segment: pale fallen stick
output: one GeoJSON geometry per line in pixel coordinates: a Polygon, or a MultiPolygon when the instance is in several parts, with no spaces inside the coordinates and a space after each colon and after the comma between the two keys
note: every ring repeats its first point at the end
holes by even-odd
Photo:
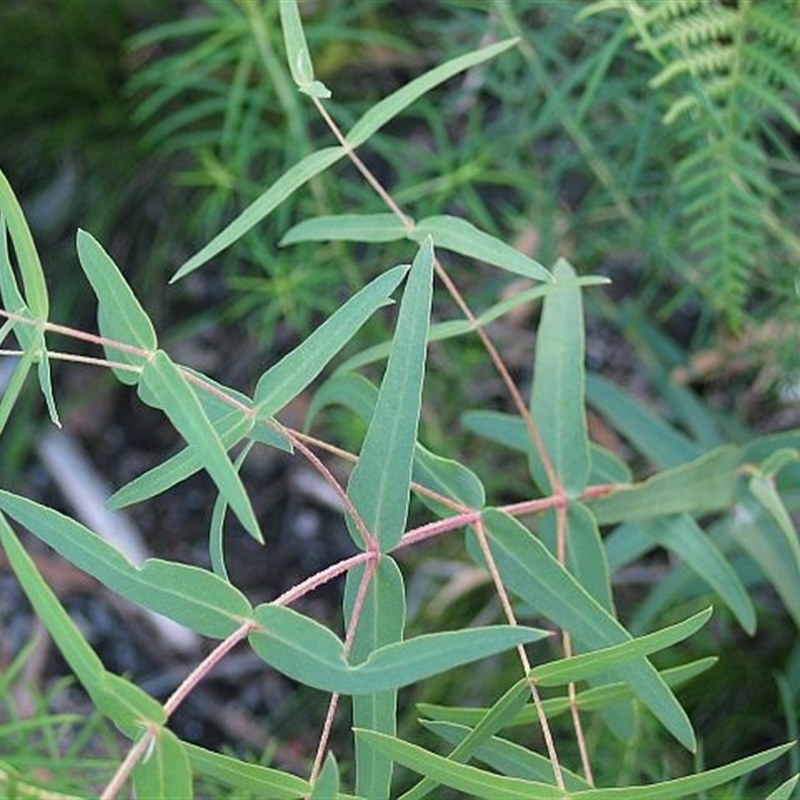
{"type": "MultiPolygon", "coordinates": [[[[109,510],[105,504],[110,492],[78,444],[68,432],[53,428],[41,436],[36,448],[41,461],[67,501],[81,521],[125,555],[133,564],[140,566],[150,555],[140,533],[128,516],[121,512],[109,510]]],[[[162,615],[145,610],[144,612],[168,644],[176,650],[184,653],[196,651],[200,638],[191,630],[162,615]]]]}

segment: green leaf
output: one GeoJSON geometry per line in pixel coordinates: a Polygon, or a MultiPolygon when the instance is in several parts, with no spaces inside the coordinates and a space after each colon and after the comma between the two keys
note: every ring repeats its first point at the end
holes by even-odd
{"type": "Polygon", "coordinates": [[[796,543],[787,539],[786,533],[760,503],[749,497],[743,497],[736,505],[731,515],[720,523],[720,527],[732,536],[746,554],[752,558],[777,592],[796,625],[800,628],[800,566],[796,554],[796,543]]]}
{"type": "Polygon", "coordinates": [[[694,459],[701,455],[700,448],[657,415],[647,410],[609,381],[595,374],[586,375],[586,391],[588,403],[601,414],[636,448],[659,468],[666,469],[678,466],[694,459]]]}
{"type": "Polygon", "coordinates": [[[391,302],[388,298],[409,270],[407,266],[398,266],[384,273],[372,281],[350,299],[296,348],[263,374],[257,384],[254,396],[254,402],[259,413],[269,416],[273,415],[294,398],[315,379],[328,363],[356,333],[375,311],[391,302]]]}
{"type": "Polygon", "coordinates": [[[319,775],[315,781],[310,795],[308,800],[330,800],[338,795],[339,787],[339,772],[337,763],[333,754],[329,752],[322,769],[319,775]]]}
{"type": "MultiPolygon", "coordinates": [[[[402,298],[391,352],[376,404],[359,457],[348,483],[348,494],[371,535],[376,538],[382,551],[387,552],[395,547],[404,532],[407,517],[413,456],[421,404],[432,293],[434,255],[431,241],[427,240],[416,255],[402,298]]],[[[357,546],[367,547],[353,521],[348,517],[348,527],[357,546]]]]}
{"type": "Polygon", "coordinates": [[[447,758],[431,753],[418,746],[402,740],[372,731],[356,729],[356,735],[367,744],[402,765],[439,783],[453,788],[472,797],[509,800],[563,800],[564,793],[555,786],[540,782],[502,776],[484,771],[472,766],[454,763],[447,758]]]}
{"type": "Polygon", "coordinates": [[[281,23],[290,71],[294,80],[300,91],[313,97],[324,99],[330,97],[331,93],[321,82],[315,80],[313,67],[303,29],[300,15],[297,0],[280,0],[279,8],[281,23]]]}
{"type": "Polygon", "coordinates": [[[47,320],[49,312],[48,294],[43,269],[28,225],[21,207],[8,180],[2,170],[0,170],[0,212],[5,219],[14,247],[23,283],[26,306],[35,319],[43,321],[47,320]]]}
{"type": "Polygon", "coordinates": [[[798,783],[800,776],[797,775],[784,782],[766,797],[765,800],[791,800],[794,790],[798,783]]]}
{"type": "MultiPolygon", "coordinates": [[[[389,555],[381,555],[364,597],[350,653],[350,662],[357,664],[366,661],[373,652],[382,647],[402,641],[406,618],[405,591],[403,577],[395,561],[389,555]]],[[[356,792],[373,800],[389,797],[392,773],[392,762],[356,740],[355,745],[356,769],[356,792]]],[[[392,735],[396,734],[397,690],[353,696],[353,725],[383,732],[392,735]]],[[[347,574],[344,602],[345,619],[348,627],[352,624],[352,616],[365,568],[360,565],[347,574]]]]}
{"type": "Polygon", "coordinates": [[[311,399],[304,424],[304,428],[308,430],[320,412],[328,405],[341,405],[352,411],[367,424],[373,413],[378,392],[375,386],[365,377],[357,373],[349,372],[341,373],[337,372],[322,384],[311,399]]]}
{"type": "Polygon", "coordinates": [[[422,242],[427,236],[431,236],[435,248],[451,251],[501,268],[509,272],[535,280],[551,282],[554,278],[543,266],[498,238],[482,231],[467,221],[457,217],[442,215],[429,217],[420,221],[408,235],[413,241],[422,242]]]}
{"type": "MultiPolygon", "coordinates": [[[[461,425],[466,429],[480,436],[517,452],[535,454],[524,421],[517,415],[491,411],[476,410],[465,412],[461,417],[461,425]]],[[[589,483],[626,483],[632,481],[632,475],[626,464],[620,459],[595,443],[589,441],[591,469],[589,483]]]]}
{"type": "MultiPolygon", "coordinates": [[[[536,348],[530,408],[531,415],[538,428],[547,454],[558,479],[569,497],[577,497],[586,488],[589,472],[589,444],[584,403],[584,330],[581,291],[574,282],[574,269],[561,258],[555,266],[556,289],[546,296],[536,338],[536,348]]],[[[530,459],[531,475],[542,490],[553,491],[538,454],[530,459]]]]}
{"type": "Polygon", "coordinates": [[[278,243],[281,247],[308,241],[346,241],[372,243],[384,243],[404,239],[407,235],[407,229],[394,213],[377,213],[375,214],[347,214],[323,216],[305,220],[290,228],[278,243]]]}
{"type": "Polygon", "coordinates": [[[550,635],[545,631],[519,626],[498,626],[429,634],[378,649],[364,662],[356,666],[348,666],[343,643],[328,629],[289,608],[262,603],[255,610],[255,620],[262,628],[248,637],[253,649],[262,659],[282,673],[306,685],[326,691],[352,695],[386,691],[402,687],[459,666],[550,635]]]}
{"type": "Polygon", "coordinates": [[[213,752],[189,743],[183,743],[194,772],[212,777],[227,787],[251,792],[261,800],[296,800],[307,795],[312,790],[308,782],[294,775],[213,752]]]}
{"type": "Polygon", "coordinates": [[[160,728],[154,745],[136,765],[132,774],[134,787],[138,798],[168,798],[172,800],[193,800],[194,796],[190,763],[183,744],[168,728],[160,728]]]}
{"type": "Polygon", "coordinates": [[[109,718],[128,736],[133,739],[140,733],[143,725],[147,723],[158,725],[166,725],[167,715],[162,705],[138,686],[119,676],[105,671],[99,684],[88,690],[93,701],[100,712],[109,718]]]}
{"type": "Polygon", "coordinates": [[[335,146],[316,151],[303,159],[288,170],[279,178],[271,184],[269,188],[218,234],[179,268],[170,280],[171,284],[199,268],[241,238],[267,216],[283,201],[312,178],[345,156],[344,147],[335,146]]]}
{"type": "Polygon", "coordinates": [[[195,393],[185,378],[165,353],[159,350],[146,362],[142,371],[139,393],[145,392],[166,415],[200,460],[208,473],[247,531],[258,541],[264,542],[249,498],[226,452],[225,446],[205,413],[195,393]]]}
{"type": "MultiPolygon", "coordinates": [[[[448,755],[449,759],[458,763],[466,763],[497,731],[501,729],[521,710],[530,691],[527,679],[522,679],[509,688],[497,702],[483,716],[473,730],[462,728],[466,734],[457,741],[457,747],[448,755]]],[[[401,796],[400,800],[419,800],[427,795],[437,787],[437,783],[427,777],[401,796]]],[[[428,721],[422,720],[424,726],[429,728],[428,721]]]]}
{"type": "MultiPolygon", "coordinates": [[[[379,733],[358,729],[355,734],[374,747],[408,768],[471,796],[495,800],[500,797],[506,800],[563,800],[564,793],[555,786],[536,781],[501,776],[483,771],[471,766],[454,763],[448,759],[431,753],[416,745],[379,733]]],[[[656,784],[622,787],[583,789],[569,792],[570,800],[677,800],[727,783],[743,775],[748,774],[778,758],[794,745],[789,743],[740,760],[728,765],[701,773],[656,784]]]]}
{"type": "MultiPolygon", "coordinates": [[[[579,691],[576,696],[575,703],[579,711],[595,711],[602,710],[629,700],[634,696],[629,686],[620,682],[593,687],[579,691]]],[[[473,727],[480,725],[490,710],[483,708],[456,708],[420,702],[417,706],[419,713],[431,718],[473,727]]],[[[718,659],[714,657],[708,657],[659,672],[669,687],[676,687],[701,674],[717,663],[718,659]]],[[[546,715],[550,718],[571,712],[572,700],[567,695],[545,699],[543,705],[546,715]]],[[[538,724],[538,712],[533,704],[529,704],[510,720],[506,720],[504,727],[530,726],[538,724]]]]}
{"type": "MultiPolygon", "coordinates": [[[[485,763],[499,773],[511,777],[522,778],[545,783],[553,778],[553,768],[550,760],[535,752],[506,740],[492,736],[475,749],[474,757],[485,763]]],[[[467,741],[472,732],[469,728],[451,723],[422,720],[421,725],[451,743],[459,745],[467,741]]],[[[590,787],[585,779],[561,765],[561,773],[567,789],[573,792],[590,787]]],[[[412,793],[406,793],[400,800],[412,800],[412,793]]]]}
{"type": "Polygon", "coordinates": [[[37,355],[35,350],[31,349],[26,351],[17,362],[0,399],[0,433],[4,430],[14,406],[21,392],[28,374],[33,366],[37,355]]]}
{"type": "MultiPolygon", "coordinates": [[[[106,338],[129,345],[150,353],[157,349],[157,337],[151,321],[141,306],[119,268],[98,242],[87,232],[79,229],[76,238],[79,261],[98,299],[98,323],[101,334],[106,338]]],[[[140,368],[144,365],[147,357],[105,346],[105,353],[109,360],[121,362],[140,368]]],[[[130,385],[137,383],[139,375],[126,370],[114,370],[120,381],[130,385]]]]}
{"type": "Polygon", "coordinates": [[[642,483],[629,487],[622,487],[613,493],[590,502],[589,507],[600,525],[624,521],[630,521],[686,512],[694,514],[721,510],[733,504],[738,477],[737,472],[742,456],[740,449],[730,444],[711,451],[691,462],[660,473],[642,483]]]}
{"type": "Polygon", "coordinates": [[[684,640],[692,635],[706,623],[712,614],[710,608],[696,614],[681,622],[621,644],[566,658],[534,667],[529,674],[537,684],[544,686],[556,686],[585,680],[611,670],[634,659],[641,658],[664,649],[684,640]]]}
{"type": "MultiPolygon", "coordinates": [[[[584,648],[598,649],[630,641],[631,635],[590,596],[582,586],[569,574],[544,545],[513,518],[497,510],[489,509],[483,515],[486,531],[497,566],[506,586],[542,614],[573,635],[584,648]]],[[[616,669],[614,673],[627,682],[634,692],[672,734],[689,750],[694,750],[695,740],[691,725],[684,711],[652,665],[644,658],[616,669]]]]}
{"type": "Polygon", "coordinates": [[[43,622],[64,658],[84,688],[90,693],[99,686],[105,673],[104,666],[37,569],[33,561],[24,549],[3,514],[0,514],[0,541],[12,568],[38,618],[43,622]]]}
{"type": "Polygon", "coordinates": [[[374,105],[359,119],[346,135],[346,139],[351,147],[356,148],[369,139],[372,135],[416,100],[437,86],[455,75],[494,57],[516,45],[519,40],[513,37],[452,59],[438,66],[407,84],[374,105]]]}
{"type": "Polygon", "coordinates": [[[755,610],[745,587],[736,572],[708,535],[689,515],[683,514],[643,521],[640,526],[647,536],[651,537],[658,545],[674,552],[706,583],[720,596],[745,630],[751,635],[755,632],[757,620],[755,610]]]}
{"type": "Polygon", "coordinates": [[[92,576],[116,593],[144,607],[165,615],[207,636],[224,638],[234,632],[253,613],[249,602],[236,588],[209,572],[197,567],[149,558],[139,570],[104,539],[76,521],[54,510],[5,491],[0,491],[0,508],[74,565],[92,576]]]}
{"type": "MultiPolygon", "coordinates": [[[[436,455],[419,444],[415,447],[412,477],[414,482],[451,500],[461,506],[470,509],[482,509],[485,503],[485,493],[483,485],[476,474],[458,462],[436,455]]],[[[451,516],[454,509],[418,491],[419,499],[440,516],[451,516]]]]}

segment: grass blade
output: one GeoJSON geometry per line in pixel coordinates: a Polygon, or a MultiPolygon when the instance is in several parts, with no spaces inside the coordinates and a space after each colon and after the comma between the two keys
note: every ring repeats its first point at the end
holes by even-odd
{"type": "MultiPolygon", "coordinates": [[[[428,239],[415,257],[401,303],[391,352],[376,404],[359,457],[348,484],[348,493],[368,530],[378,541],[382,551],[388,552],[398,543],[404,531],[407,518],[414,449],[420,412],[432,294],[433,268],[433,247],[428,239]]],[[[358,547],[367,546],[350,518],[347,524],[358,547]]]]}

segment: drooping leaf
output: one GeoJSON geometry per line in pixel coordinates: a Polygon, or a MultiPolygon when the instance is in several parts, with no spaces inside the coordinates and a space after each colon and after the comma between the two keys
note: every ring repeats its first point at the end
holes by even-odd
{"type": "Polygon", "coordinates": [[[279,247],[309,241],[344,241],[378,243],[384,243],[404,239],[407,234],[406,228],[394,213],[377,213],[375,214],[346,214],[317,217],[303,221],[289,229],[279,242],[279,247]]]}
{"type": "MultiPolygon", "coordinates": [[[[83,230],[78,230],[76,242],[80,263],[95,293],[98,303],[98,322],[101,334],[106,338],[126,344],[151,354],[157,347],[157,337],[151,321],[140,304],[122,273],[110,256],[90,234],[83,230]]],[[[126,363],[139,368],[143,367],[146,360],[144,356],[106,346],[105,350],[108,360],[126,363]]],[[[132,385],[138,382],[138,375],[127,370],[117,369],[115,373],[120,381],[132,385]]]]}
{"type": "Polygon", "coordinates": [[[553,281],[553,276],[540,264],[500,239],[482,231],[467,221],[457,217],[444,215],[428,217],[419,221],[408,237],[420,244],[427,236],[431,236],[435,248],[454,252],[501,268],[509,272],[539,281],[553,281]]]}
{"type": "Polygon", "coordinates": [[[546,631],[518,626],[498,626],[429,634],[377,649],[361,664],[350,666],[346,660],[343,642],[324,626],[286,607],[264,604],[255,609],[255,619],[261,628],[248,637],[253,650],[265,661],[279,671],[306,685],[326,691],[347,694],[367,694],[400,688],[456,667],[549,635],[546,631]]]}
{"type": "MultiPolygon", "coordinates": [[[[491,508],[483,513],[486,532],[495,561],[506,587],[531,604],[537,611],[573,635],[584,648],[597,649],[630,641],[631,637],[618,621],[608,614],[563,567],[544,545],[513,518],[491,508]]],[[[690,751],[695,747],[694,733],[685,712],[649,661],[643,659],[618,668],[613,672],[627,682],[634,692],[672,734],[690,751]]]]}
{"type": "Polygon", "coordinates": [[[191,766],[183,743],[166,727],[159,730],[153,746],[135,766],[132,775],[137,798],[170,798],[170,800],[194,800],[191,766]]]}
{"type": "Polygon", "coordinates": [[[9,182],[0,168],[0,213],[5,219],[17,258],[23,283],[25,303],[34,319],[45,321],[48,317],[49,307],[47,288],[43,269],[28,225],[21,207],[9,182]]]}
{"type": "Polygon", "coordinates": [[[671,514],[708,512],[721,510],[733,504],[738,477],[737,472],[742,457],[740,449],[731,445],[726,445],[709,452],[691,462],[660,473],[642,483],[629,487],[622,487],[617,491],[587,503],[599,524],[606,524],[644,519],[671,514]]]}
{"type": "Polygon", "coordinates": [[[223,638],[235,631],[253,613],[249,602],[236,588],[207,571],[193,566],[149,558],[140,569],[131,564],[120,552],[101,537],[76,521],[54,510],[5,491],[0,491],[0,508],[78,568],[91,575],[116,593],[144,607],[165,615],[207,636],[223,638]]]}
{"type": "MultiPolygon", "coordinates": [[[[577,497],[586,487],[590,469],[589,444],[584,399],[584,330],[581,291],[574,283],[575,272],[567,262],[560,258],[555,267],[556,289],[546,296],[536,338],[536,349],[530,407],[531,415],[539,431],[545,450],[559,482],[570,497],[577,497]]],[[[554,491],[538,455],[529,459],[532,477],[543,491],[554,491]]]]}
{"type": "MultiPolygon", "coordinates": [[[[404,531],[407,517],[413,456],[421,404],[432,293],[434,247],[428,239],[422,246],[414,260],[399,310],[392,350],[359,458],[348,483],[348,494],[367,529],[378,542],[382,551],[388,552],[398,543],[404,531]]],[[[352,520],[348,518],[348,527],[357,546],[367,546],[352,520]]]]}
{"type": "Polygon", "coordinates": [[[225,446],[209,420],[195,393],[184,377],[165,352],[158,350],[143,366],[139,393],[146,392],[148,400],[153,400],[155,405],[163,411],[200,460],[217,487],[245,528],[257,541],[264,542],[249,498],[227,454],[225,446]]]}
{"type": "MultiPolygon", "coordinates": [[[[352,664],[364,663],[376,649],[402,641],[406,614],[404,581],[396,562],[389,555],[382,555],[372,576],[361,606],[355,635],[353,639],[349,659],[352,664]]],[[[392,761],[355,740],[356,771],[356,793],[375,800],[389,797],[392,773],[392,761]]],[[[383,732],[392,735],[396,734],[397,689],[371,694],[353,696],[353,725],[383,732]]],[[[344,601],[345,621],[349,627],[352,623],[352,617],[365,569],[360,566],[348,572],[344,601]]]]}
{"type": "Polygon", "coordinates": [[[380,275],[351,298],[296,348],[263,374],[257,384],[254,396],[254,402],[259,412],[268,416],[273,415],[311,383],[328,363],[347,343],[376,310],[390,302],[389,297],[408,271],[408,266],[398,266],[380,275]]]}

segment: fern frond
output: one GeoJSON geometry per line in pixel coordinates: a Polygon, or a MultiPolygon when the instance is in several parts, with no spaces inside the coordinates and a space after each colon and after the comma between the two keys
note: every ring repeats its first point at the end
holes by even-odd
{"type": "Polygon", "coordinates": [[[769,229],[765,222],[775,195],[761,134],[777,120],[796,131],[800,131],[797,101],[800,96],[800,7],[795,0],[739,0],[730,4],[717,0],[672,0],[668,2],[629,0],[625,5],[641,49],[647,50],[661,68],[649,84],[668,101],[663,123],[672,128],[677,143],[673,177],[682,197],[684,217],[688,224],[688,249],[703,278],[702,292],[733,329],[739,326],[755,276],[762,267],[769,229]]]}

